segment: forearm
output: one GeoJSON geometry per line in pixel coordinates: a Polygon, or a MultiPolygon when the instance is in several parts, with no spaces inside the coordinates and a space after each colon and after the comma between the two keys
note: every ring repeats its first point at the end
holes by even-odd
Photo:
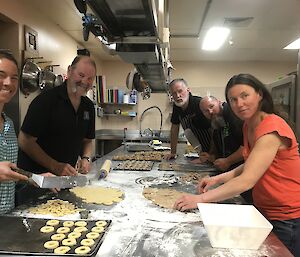
{"type": "Polygon", "coordinates": [[[171,152],[172,154],[176,154],[177,150],[178,137],[179,131],[179,125],[175,124],[172,124],[171,129],[170,142],[171,152]]]}
{"type": "Polygon", "coordinates": [[[90,139],[85,138],[84,140],[83,138],[83,147],[82,156],[84,156],[91,157],[93,152],[93,141],[94,140],[90,139]]]}
{"type": "Polygon", "coordinates": [[[226,159],[229,164],[229,166],[230,166],[243,160],[243,156],[242,151],[243,147],[241,145],[238,150],[237,150],[229,156],[227,157],[226,158],[226,159]]]}
{"type": "Polygon", "coordinates": [[[217,179],[218,183],[225,183],[234,178],[238,176],[242,173],[244,165],[245,164],[241,164],[241,165],[237,167],[232,170],[229,171],[216,176],[215,178],[217,179]]]}
{"type": "Polygon", "coordinates": [[[36,138],[26,134],[24,132],[20,131],[18,140],[19,146],[21,149],[23,151],[33,160],[40,165],[46,168],[50,171],[53,171],[58,162],[54,159],[49,156],[36,142],[36,138]]]}

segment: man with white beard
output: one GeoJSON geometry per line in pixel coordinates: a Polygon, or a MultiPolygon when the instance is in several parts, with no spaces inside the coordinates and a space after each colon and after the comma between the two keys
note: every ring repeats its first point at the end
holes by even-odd
{"type": "Polygon", "coordinates": [[[202,150],[207,152],[209,150],[211,137],[210,132],[210,122],[203,114],[199,108],[199,103],[202,97],[194,96],[192,95],[186,81],[182,78],[178,79],[175,79],[169,83],[169,89],[174,101],[173,109],[171,120],[172,125],[171,126],[170,138],[171,148],[171,152],[164,157],[168,160],[176,157],[179,129],[181,124],[184,130],[189,128],[197,138],[201,144],[202,150]]]}
{"type": "Polygon", "coordinates": [[[47,171],[57,175],[75,175],[79,172],[86,173],[91,169],[90,160],[92,152],[92,141],[95,137],[95,115],[93,103],[85,94],[92,88],[96,73],[96,64],[89,56],[77,56],[68,68],[68,78],[62,85],[55,87],[40,94],[31,102],[21,128],[18,139],[20,148],[18,159],[18,166],[23,169],[36,173],[42,173],[47,171]],[[74,169],[77,162],[78,169],[74,169]],[[79,161],[77,161],[80,155],[79,161]]]}

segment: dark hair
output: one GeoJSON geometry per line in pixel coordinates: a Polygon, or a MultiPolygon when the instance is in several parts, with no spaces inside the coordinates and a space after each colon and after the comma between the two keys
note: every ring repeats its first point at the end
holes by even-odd
{"type": "Polygon", "coordinates": [[[175,85],[175,84],[179,82],[183,83],[187,88],[188,86],[187,81],[182,78],[176,78],[178,79],[173,79],[169,84],[169,88],[170,88],[175,85]]]}
{"type": "Polygon", "coordinates": [[[95,61],[88,56],[84,55],[77,55],[74,59],[71,64],[71,68],[72,66],[73,68],[77,66],[76,65],[80,60],[84,58],[88,60],[91,65],[96,69],[94,70],[97,70],[95,61]]]}
{"type": "Polygon", "coordinates": [[[17,67],[18,69],[18,64],[15,58],[11,52],[12,51],[1,49],[0,50],[0,59],[7,59],[13,62],[17,67]]]}
{"type": "MultiPolygon", "coordinates": [[[[257,78],[250,74],[240,74],[233,76],[228,82],[225,89],[225,93],[226,101],[230,103],[228,97],[228,91],[234,86],[238,84],[243,84],[247,85],[251,87],[258,93],[261,95],[262,99],[260,103],[260,110],[270,114],[275,112],[274,111],[274,106],[272,98],[270,93],[262,82],[257,79],[257,78]]],[[[229,104],[230,108],[231,108],[230,104],[229,104]]]]}

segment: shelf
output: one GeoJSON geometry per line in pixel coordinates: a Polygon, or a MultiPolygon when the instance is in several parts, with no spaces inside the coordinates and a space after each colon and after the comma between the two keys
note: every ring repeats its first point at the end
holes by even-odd
{"type": "Polygon", "coordinates": [[[129,115],[115,114],[103,114],[103,117],[107,117],[105,118],[112,117],[124,117],[135,118],[136,117],[136,113],[135,115],[129,115]]]}
{"type": "Polygon", "coordinates": [[[135,105],[138,103],[100,103],[100,105],[135,105]]]}

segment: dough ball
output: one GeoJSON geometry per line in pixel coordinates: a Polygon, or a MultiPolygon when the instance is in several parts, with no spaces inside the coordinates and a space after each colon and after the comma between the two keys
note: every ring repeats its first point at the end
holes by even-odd
{"type": "Polygon", "coordinates": [[[55,254],[65,254],[70,251],[71,248],[68,246],[61,246],[57,247],[54,251],[55,254]]]}
{"type": "Polygon", "coordinates": [[[54,227],[50,226],[43,226],[40,230],[40,232],[45,233],[49,233],[54,231],[54,227]]]}
{"type": "Polygon", "coordinates": [[[57,241],[48,241],[44,243],[44,247],[47,249],[54,249],[58,247],[59,246],[59,242],[57,241]]]}

